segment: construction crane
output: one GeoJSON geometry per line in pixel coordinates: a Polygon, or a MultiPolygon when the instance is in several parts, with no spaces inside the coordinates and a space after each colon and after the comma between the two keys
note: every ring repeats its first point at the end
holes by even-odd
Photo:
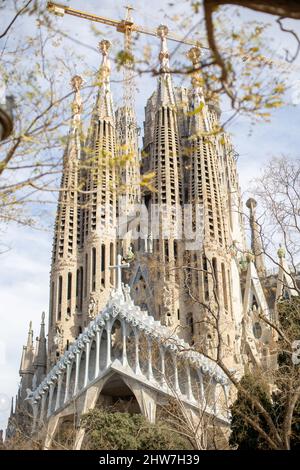
{"type": "MultiPolygon", "coordinates": [[[[120,20],[116,20],[82,11],[60,4],[52,2],[48,2],[47,7],[48,10],[58,16],[63,16],[66,14],[114,27],[116,31],[124,34],[124,71],[124,105],[130,105],[134,97],[133,87],[134,89],[132,50],[132,33],[139,33],[155,37],[159,37],[156,30],[152,30],[136,24],[133,21],[131,15],[132,7],[130,6],[125,7],[127,11],[125,19],[120,20]]],[[[172,33],[168,33],[166,36],[167,39],[179,43],[192,46],[201,47],[199,41],[189,39],[180,37],[172,33]]]]}
{"type": "MultiPolygon", "coordinates": [[[[121,20],[116,20],[101,16],[77,10],[67,6],[52,2],[48,2],[47,6],[48,10],[58,16],[64,16],[64,14],[75,16],[81,18],[115,27],[118,32],[125,34],[135,32],[152,36],[158,37],[157,31],[146,28],[137,24],[133,23],[130,12],[134,9],[130,6],[125,7],[127,10],[127,15],[125,19],[121,20]]],[[[199,46],[199,41],[192,40],[180,37],[172,33],[167,33],[169,34],[165,37],[169,40],[188,45],[195,46],[199,46]]]]}
{"type": "MultiPolygon", "coordinates": [[[[154,37],[159,37],[156,30],[149,29],[134,23],[131,16],[132,6],[125,7],[127,11],[125,19],[117,20],[82,11],[60,4],[48,1],[47,6],[48,10],[58,16],[63,16],[66,14],[107,25],[115,28],[117,32],[124,34],[124,59],[123,63],[124,81],[124,105],[134,109],[134,78],[132,46],[132,33],[139,33],[154,37]]],[[[166,36],[168,40],[187,45],[194,46],[203,49],[210,49],[197,41],[180,37],[173,33],[168,32],[166,36]]],[[[292,65],[279,59],[272,59],[262,56],[264,64],[272,63],[282,67],[296,71],[300,70],[299,66],[292,65]]],[[[247,57],[241,59],[247,61],[247,57]]]]}

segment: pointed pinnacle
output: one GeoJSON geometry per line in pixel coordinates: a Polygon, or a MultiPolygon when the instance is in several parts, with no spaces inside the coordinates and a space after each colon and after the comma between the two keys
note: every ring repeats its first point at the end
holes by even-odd
{"type": "Polygon", "coordinates": [[[111,42],[109,40],[105,40],[105,39],[100,41],[98,46],[100,51],[101,52],[103,56],[107,56],[111,47],[111,42]]]}
{"type": "Polygon", "coordinates": [[[78,75],[74,75],[76,76],[72,77],[71,82],[70,81],[71,87],[75,90],[73,91],[77,92],[81,89],[83,82],[83,78],[78,75]]]}
{"type": "Polygon", "coordinates": [[[75,75],[71,80],[70,84],[73,89],[75,93],[74,99],[72,105],[71,104],[72,109],[73,119],[73,125],[76,125],[75,126],[79,123],[80,119],[80,114],[82,111],[82,100],[80,94],[80,90],[82,86],[83,82],[83,80],[79,75],[75,75]]]}
{"type": "Polygon", "coordinates": [[[169,31],[167,26],[162,24],[159,27],[158,25],[157,31],[157,35],[162,38],[165,38],[168,34],[169,31]]]}
{"type": "Polygon", "coordinates": [[[192,63],[195,68],[199,66],[199,64],[201,56],[201,51],[200,47],[194,46],[187,52],[187,56],[188,58],[192,63]]]}
{"type": "Polygon", "coordinates": [[[157,29],[157,34],[161,39],[161,47],[159,55],[159,60],[161,64],[161,71],[165,71],[165,72],[169,70],[169,54],[167,44],[166,37],[168,34],[168,27],[164,25],[160,25],[157,29]]]}
{"type": "Polygon", "coordinates": [[[30,321],[29,326],[28,336],[27,341],[27,346],[28,348],[32,348],[33,346],[33,334],[32,325],[32,321],[30,321]]]}

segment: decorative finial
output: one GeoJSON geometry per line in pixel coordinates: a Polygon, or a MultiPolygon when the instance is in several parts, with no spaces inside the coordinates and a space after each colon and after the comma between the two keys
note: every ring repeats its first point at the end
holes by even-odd
{"type": "Polygon", "coordinates": [[[80,90],[82,86],[83,82],[83,78],[78,75],[75,75],[71,80],[70,84],[73,89],[75,93],[74,101],[73,101],[72,105],[73,121],[74,125],[80,121],[80,114],[82,110],[82,102],[80,94],[80,90]]]}
{"type": "Polygon", "coordinates": [[[103,56],[107,56],[111,47],[111,42],[108,40],[103,39],[103,40],[100,41],[98,46],[100,51],[101,52],[103,56]]]}
{"type": "Polygon", "coordinates": [[[41,316],[42,322],[43,324],[45,320],[45,313],[43,310],[42,314],[42,318],[41,316]]]}
{"type": "Polygon", "coordinates": [[[201,51],[200,46],[194,46],[187,52],[187,56],[188,58],[192,63],[195,68],[199,66],[201,55],[201,51]]]}
{"type": "Polygon", "coordinates": [[[78,76],[80,75],[75,75],[71,80],[71,85],[75,92],[78,92],[81,88],[83,81],[82,77],[78,76]]]}
{"type": "Polygon", "coordinates": [[[159,55],[159,60],[161,64],[161,71],[167,72],[169,69],[169,53],[168,51],[166,38],[168,34],[168,27],[164,25],[160,25],[157,29],[157,34],[161,39],[161,49],[159,55]]]}
{"type": "Polygon", "coordinates": [[[286,254],[285,250],[280,243],[279,248],[277,252],[277,256],[278,254],[279,259],[281,259],[285,258],[285,254],[286,254]]]}
{"type": "Polygon", "coordinates": [[[98,46],[101,53],[103,57],[102,60],[102,64],[100,68],[100,81],[104,83],[108,84],[109,80],[110,70],[110,65],[108,57],[110,48],[111,48],[111,42],[105,39],[104,39],[100,41],[98,46]]]}
{"type": "Polygon", "coordinates": [[[199,73],[201,64],[200,62],[201,54],[200,44],[199,42],[199,46],[195,46],[190,49],[187,53],[188,60],[189,59],[192,63],[192,67],[193,69],[191,73],[191,82],[192,86],[195,90],[200,91],[198,90],[202,85],[202,80],[199,73]]]}
{"type": "Polygon", "coordinates": [[[165,38],[168,34],[169,31],[167,26],[162,24],[157,28],[157,35],[162,38],[165,38]]]}
{"type": "Polygon", "coordinates": [[[32,325],[32,321],[30,321],[29,324],[29,328],[27,342],[27,348],[28,348],[32,347],[33,343],[33,334],[32,325]]]}

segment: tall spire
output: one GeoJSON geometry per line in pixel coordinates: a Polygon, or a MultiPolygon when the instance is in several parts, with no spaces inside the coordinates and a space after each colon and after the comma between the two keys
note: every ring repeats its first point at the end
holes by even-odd
{"type": "Polygon", "coordinates": [[[31,388],[34,371],[33,365],[34,357],[33,337],[32,322],[30,321],[28,334],[27,339],[27,344],[23,348],[19,372],[21,377],[20,391],[20,395],[22,399],[26,396],[26,389],[31,388]]]}
{"type": "Polygon", "coordinates": [[[143,165],[143,172],[149,172],[153,174],[153,185],[156,191],[150,191],[145,194],[145,198],[151,220],[156,224],[157,232],[154,236],[156,240],[151,251],[151,256],[147,257],[148,270],[153,272],[148,280],[155,285],[156,295],[154,308],[156,316],[165,324],[175,326],[180,323],[179,312],[180,308],[179,281],[180,274],[174,268],[182,264],[181,258],[183,249],[181,241],[181,209],[183,188],[182,153],[181,152],[177,110],[170,71],[168,50],[166,41],[168,30],[167,26],[162,25],[157,28],[157,34],[161,40],[161,47],[159,56],[160,64],[160,72],[156,96],[153,100],[149,100],[146,108],[145,127],[151,122],[151,141],[147,165],[143,165]],[[153,263],[157,264],[157,274],[153,270],[153,263]]]}
{"type": "Polygon", "coordinates": [[[190,169],[186,176],[187,182],[188,202],[193,206],[193,223],[196,223],[197,216],[195,212],[197,205],[202,206],[203,214],[203,221],[205,241],[211,245],[224,247],[226,242],[226,231],[220,184],[221,175],[219,159],[215,151],[215,137],[203,134],[212,130],[210,122],[208,107],[205,103],[200,74],[199,72],[201,52],[199,47],[192,47],[188,53],[188,58],[191,60],[193,69],[191,83],[192,85],[190,110],[188,114],[189,126],[188,153],[190,157],[190,169]]]}
{"type": "Polygon", "coordinates": [[[200,68],[200,64],[201,52],[200,47],[195,46],[188,51],[187,56],[192,63],[193,71],[191,75],[191,83],[192,87],[191,94],[191,104],[192,108],[190,112],[190,131],[192,134],[203,131],[209,131],[209,123],[207,114],[205,108],[205,103],[202,85],[201,86],[200,68]]]}
{"type": "Polygon", "coordinates": [[[29,329],[27,339],[27,349],[33,348],[33,336],[32,321],[30,321],[29,325],[29,329]]]}
{"type": "Polygon", "coordinates": [[[265,267],[263,251],[260,232],[259,225],[256,218],[256,209],[257,203],[255,199],[249,198],[246,203],[246,206],[249,208],[250,214],[251,242],[251,247],[253,254],[255,258],[255,264],[257,271],[260,276],[264,276],[266,271],[265,272],[265,267]]]}
{"type": "Polygon", "coordinates": [[[12,397],[11,400],[11,406],[10,417],[12,417],[14,413],[14,397],[12,397]]]}
{"type": "Polygon", "coordinates": [[[63,157],[63,169],[57,209],[54,238],[52,264],[51,268],[49,320],[49,362],[55,362],[57,355],[62,354],[64,345],[61,339],[64,332],[64,342],[73,339],[74,322],[76,322],[76,301],[74,294],[76,287],[77,246],[78,232],[78,202],[79,174],[78,169],[81,151],[81,122],[82,102],[80,91],[83,81],[81,77],[77,75],[71,79],[71,86],[74,91],[74,97],[71,105],[72,115],[67,143],[63,157]]]}
{"type": "Polygon", "coordinates": [[[103,40],[99,42],[99,50],[102,55],[102,61],[99,72],[99,89],[95,111],[98,119],[113,120],[114,118],[113,105],[111,92],[110,87],[110,73],[111,69],[109,57],[109,53],[111,46],[111,42],[107,40],[103,40]]]}
{"type": "Polygon", "coordinates": [[[77,300],[81,314],[82,322],[86,322],[99,312],[100,308],[104,306],[110,290],[113,284],[114,274],[110,272],[109,264],[115,264],[116,246],[116,191],[117,187],[116,180],[116,136],[112,94],[110,88],[110,64],[109,57],[110,41],[102,40],[99,44],[99,49],[102,55],[102,61],[99,73],[99,88],[90,124],[84,156],[83,192],[81,202],[80,246],[83,250],[80,254],[79,279],[79,292],[77,300]]]}
{"type": "Polygon", "coordinates": [[[47,359],[46,341],[45,332],[45,312],[42,313],[40,332],[37,343],[37,350],[35,359],[34,363],[35,371],[36,384],[38,385],[42,380],[46,373],[47,359]]]}
{"type": "Polygon", "coordinates": [[[77,128],[79,124],[81,119],[82,105],[82,99],[80,93],[80,91],[83,81],[81,77],[77,75],[75,75],[71,80],[71,85],[75,93],[74,95],[74,99],[72,105],[73,116],[72,125],[72,129],[76,129],[77,128]]]}
{"type": "Polygon", "coordinates": [[[175,99],[171,76],[170,72],[169,55],[166,37],[168,33],[168,28],[164,25],[160,25],[157,29],[157,34],[161,40],[161,47],[159,56],[160,66],[160,74],[158,84],[158,88],[157,101],[158,105],[165,106],[175,106],[175,99]]]}

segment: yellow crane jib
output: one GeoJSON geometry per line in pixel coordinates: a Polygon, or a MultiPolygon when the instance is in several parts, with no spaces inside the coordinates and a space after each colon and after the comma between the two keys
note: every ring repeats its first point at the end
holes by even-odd
{"type": "MultiPolygon", "coordinates": [[[[51,12],[58,16],[64,16],[64,14],[67,14],[81,18],[115,27],[117,31],[124,34],[128,33],[135,32],[152,36],[158,37],[156,30],[152,30],[138,25],[129,20],[125,19],[119,21],[105,17],[85,12],[60,4],[52,2],[47,2],[47,9],[51,12]]],[[[165,37],[170,40],[188,45],[200,47],[199,41],[196,41],[185,38],[181,38],[171,32],[165,37]]]]}

